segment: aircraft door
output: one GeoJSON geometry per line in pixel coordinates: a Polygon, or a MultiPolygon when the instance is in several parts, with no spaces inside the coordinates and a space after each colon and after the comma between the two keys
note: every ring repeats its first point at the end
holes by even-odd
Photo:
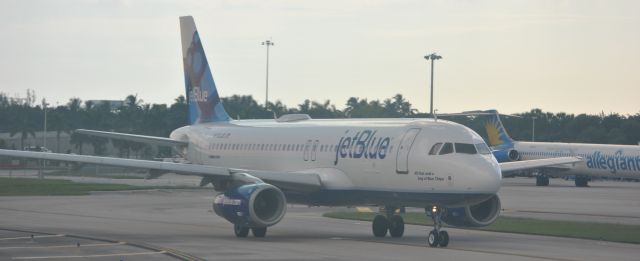
{"type": "Polygon", "coordinates": [[[308,140],[305,145],[304,147],[304,151],[303,155],[304,161],[309,161],[310,155],[311,144],[312,140],[308,140]]]}
{"type": "Polygon", "coordinates": [[[397,174],[408,174],[408,163],[409,153],[415,139],[417,135],[421,129],[417,128],[413,128],[408,130],[407,130],[403,136],[397,149],[396,168],[397,174]]]}
{"type": "Polygon", "coordinates": [[[311,161],[316,161],[316,157],[319,141],[320,140],[315,140],[313,143],[311,151],[311,161]]]}

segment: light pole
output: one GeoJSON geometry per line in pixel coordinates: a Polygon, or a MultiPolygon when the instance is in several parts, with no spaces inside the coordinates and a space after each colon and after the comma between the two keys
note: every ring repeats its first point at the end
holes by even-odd
{"type": "MultiPolygon", "coordinates": [[[[42,103],[43,108],[44,112],[44,116],[43,145],[41,151],[45,151],[46,147],[47,135],[47,107],[48,103],[46,103],[46,99],[43,98],[42,103]]],[[[39,169],[38,174],[39,178],[44,178],[43,168],[46,168],[46,160],[41,160],[40,168],[39,169]]]]}
{"type": "Polygon", "coordinates": [[[261,43],[266,46],[266,89],[265,104],[265,108],[267,107],[268,101],[268,94],[269,74],[269,47],[274,45],[274,44],[271,40],[267,40],[261,43]]]}
{"type": "Polygon", "coordinates": [[[532,117],[532,137],[531,141],[534,142],[535,140],[535,119],[537,119],[537,117],[533,116],[532,117]]]}
{"type": "Polygon", "coordinates": [[[424,58],[427,60],[431,60],[431,87],[430,94],[431,92],[430,99],[430,113],[433,117],[433,88],[434,68],[434,61],[437,60],[442,59],[442,56],[437,55],[436,53],[432,53],[432,54],[425,55],[424,58]]]}
{"type": "Polygon", "coordinates": [[[43,148],[46,148],[47,134],[47,106],[50,104],[46,103],[46,99],[43,98],[42,103],[43,108],[44,112],[44,126],[43,143],[43,148]]]}

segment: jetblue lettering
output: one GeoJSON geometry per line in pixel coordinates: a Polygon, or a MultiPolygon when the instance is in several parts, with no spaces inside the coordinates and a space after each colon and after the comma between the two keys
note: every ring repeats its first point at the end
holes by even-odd
{"type": "Polygon", "coordinates": [[[209,94],[208,95],[208,91],[204,90],[200,90],[202,89],[198,86],[194,86],[191,92],[190,93],[190,100],[197,102],[207,102],[209,94]]]}
{"type": "Polygon", "coordinates": [[[348,135],[349,131],[346,131],[344,136],[339,140],[336,151],[336,157],[333,165],[337,165],[340,158],[349,158],[358,159],[362,158],[369,159],[384,159],[388,153],[391,137],[377,137],[376,135],[377,131],[369,130],[357,131],[354,136],[348,135]]]}
{"type": "Polygon", "coordinates": [[[596,151],[591,155],[587,155],[587,167],[593,169],[608,169],[611,173],[615,174],[618,170],[625,171],[640,171],[640,156],[624,156],[622,150],[618,150],[615,154],[611,155],[602,154],[600,151],[596,151]]]}

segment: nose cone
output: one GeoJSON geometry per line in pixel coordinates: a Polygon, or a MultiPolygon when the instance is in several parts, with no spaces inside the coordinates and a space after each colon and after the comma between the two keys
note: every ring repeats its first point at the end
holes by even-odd
{"type": "Polygon", "coordinates": [[[468,170],[470,175],[466,176],[469,180],[467,189],[476,193],[491,194],[497,193],[501,186],[501,181],[502,177],[500,168],[498,162],[490,155],[478,155],[478,157],[473,160],[472,169],[468,170]]]}
{"type": "Polygon", "coordinates": [[[478,175],[483,177],[482,188],[489,192],[497,193],[501,186],[502,182],[502,175],[500,167],[498,163],[493,156],[489,155],[490,156],[482,156],[483,160],[481,164],[479,164],[483,166],[478,169],[481,173],[477,173],[478,175]]]}
{"type": "Polygon", "coordinates": [[[474,155],[460,160],[465,160],[465,164],[460,164],[459,160],[456,164],[452,164],[451,172],[456,174],[456,183],[458,188],[471,193],[488,194],[493,194],[497,193],[501,186],[501,181],[502,177],[499,165],[491,155],[474,155]]]}

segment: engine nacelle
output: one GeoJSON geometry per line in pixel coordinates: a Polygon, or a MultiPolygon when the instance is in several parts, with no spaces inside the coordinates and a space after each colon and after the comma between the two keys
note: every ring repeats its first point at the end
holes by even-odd
{"type": "Polygon", "coordinates": [[[514,149],[502,149],[500,150],[493,150],[492,152],[494,156],[498,162],[507,162],[516,161],[520,160],[520,155],[518,151],[514,149]]]}
{"type": "Polygon", "coordinates": [[[213,205],[213,209],[215,213],[232,223],[252,227],[265,227],[274,225],[282,219],[286,211],[286,199],[284,194],[281,190],[274,186],[266,183],[260,183],[256,184],[248,184],[229,189],[215,197],[213,205]]]}
{"type": "Polygon", "coordinates": [[[499,215],[501,208],[501,204],[497,195],[495,195],[485,201],[475,205],[470,205],[458,208],[448,208],[441,220],[452,226],[467,227],[481,227],[490,225],[496,220],[499,215]]]}

